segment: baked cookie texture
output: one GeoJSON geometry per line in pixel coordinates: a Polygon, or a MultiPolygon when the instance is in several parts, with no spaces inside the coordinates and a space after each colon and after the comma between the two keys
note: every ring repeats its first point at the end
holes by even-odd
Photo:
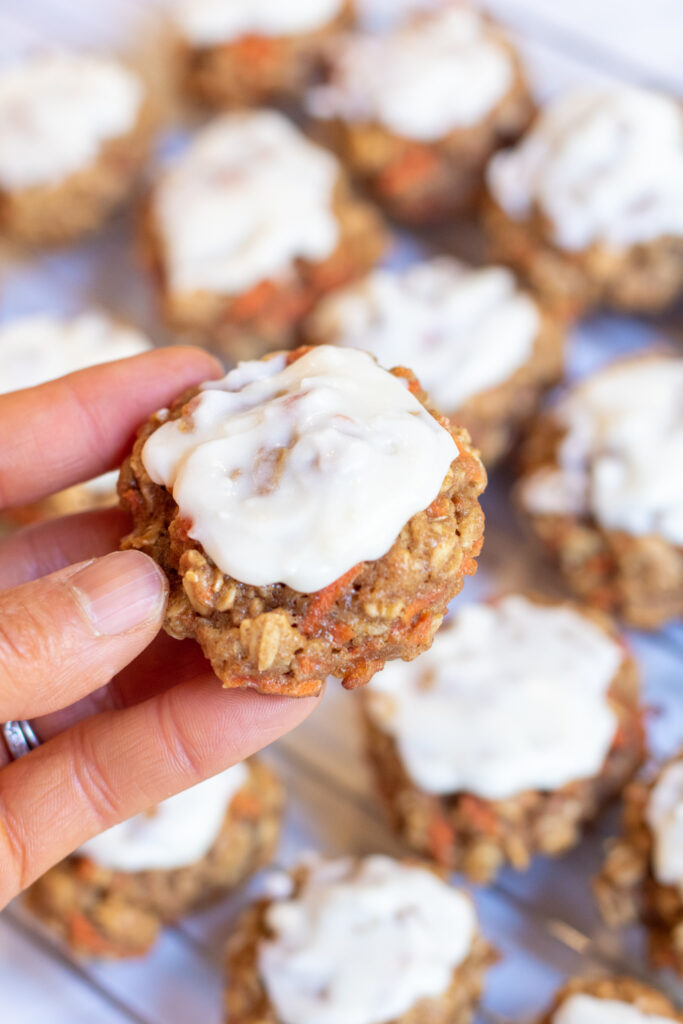
{"type": "Polygon", "coordinates": [[[516,140],[529,124],[534,109],[518,54],[501,29],[489,19],[458,4],[446,4],[443,11],[418,14],[386,35],[340,38],[330,46],[322,85],[312,92],[308,104],[316,135],[338,153],[350,171],[394,220],[414,226],[437,224],[453,216],[474,212],[481,197],[486,164],[495,150],[516,140]],[[459,97],[465,92],[476,93],[480,48],[486,48],[483,89],[490,90],[490,99],[461,114],[459,97]],[[421,90],[432,94],[431,106],[443,109],[448,95],[455,110],[431,131],[424,131],[425,96],[421,90]],[[490,88],[491,62],[496,59],[503,63],[502,86],[490,88]],[[440,89],[434,64],[461,77],[440,89]]]}
{"type": "Polygon", "coordinates": [[[620,89],[579,89],[564,95],[540,113],[518,145],[493,157],[487,170],[487,187],[482,216],[491,241],[491,258],[510,264],[559,310],[574,318],[600,306],[628,312],[657,313],[675,302],[683,290],[683,138],[683,112],[675,99],[625,86],[620,89]]]}
{"type": "Polygon", "coordinates": [[[633,782],[625,791],[621,836],[608,842],[603,866],[594,881],[594,891],[602,917],[611,928],[618,928],[640,922],[647,931],[651,961],[656,965],[670,968],[683,976],[683,894],[677,885],[660,883],[655,873],[655,836],[648,820],[648,805],[654,789],[666,769],[683,764],[683,755],[679,754],[655,772],[633,782]]]}
{"type": "Polygon", "coordinates": [[[668,998],[653,988],[629,977],[607,977],[590,980],[583,978],[573,979],[563,986],[557,994],[550,1009],[541,1019],[539,1024],[553,1024],[555,1016],[571,997],[582,995],[629,1004],[646,1016],[650,1015],[683,1022],[683,1016],[676,1009],[668,998]]]}
{"type": "MultiPolygon", "coordinates": [[[[323,51],[335,34],[350,25],[352,18],[351,3],[341,0],[336,4],[330,4],[330,18],[310,29],[280,34],[275,28],[272,33],[252,31],[235,38],[195,40],[184,25],[182,15],[176,15],[174,28],[179,75],[183,89],[190,98],[206,106],[225,109],[255,107],[271,103],[295,100],[314,82],[321,69],[323,51]]],[[[190,8],[195,8],[195,0],[191,0],[190,8]]]]}
{"type": "MultiPolygon", "coordinates": [[[[162,566],[170,582],[170,595],[164,629],[177,638],[195,637],[225,687],[253,687],[262,692],[306,696],[318,693],[328,674],[339,677],[347,689],[362,685],[391,658],[411,659],[428,648],[451,599],[461,590],[465,577],[476,572],[476,558],[482,546],[484,519],[478,499],[486,484],[486,473],[466,431],[455,427],[433,410],[411,371],[399,368],[391,372],[408,383],[409,390],[454,439],[458,452],[433,503],[407,521],[390,549],[378,560],[359,563],[333,583],[314,593],[301,593],[284,584],[253,587],[223,574],[190,534],[170,491],[154,483],[143,465],[142,452],[148,438],[167,420],[190,420],[196,390],[182,396],[163,417],[155,416],[141,428],[132,453],[123,465],[118,488],[122,504],[132,515],[134,529],[124,540],[124,546],[143,550],[162,566]]],[[[288,366],[311,350],[303,347],[285,356],[288,366]]]]}
{"type": "Polygon", "coordinates": [[[516,496],[524,516],[561,571],[573,592],[594,606],[613,613],[636,628],[655,629],[683,615],[683,546],[680,528],[681,479],[667,459],[666,451],[674,453],[682,431],[678,400],[683,362],[674,355],[661,354],[621,360],[568,390],[566,397],[536,419],[522,447],[516,496]],[[622,490],[608,463],[621,471],[626,490],[622,490]],[[573,447],[581,432],[584,440],[573,447]]]}
{"type": "MultiPolygon", "coordinates": [[[[235,1024],[282,1024],[282,1020],[272,1003],[259,968],[259,949],[262,943],[272,937],[266,917],[274,901],[266,897],[247,910],[239,922],[228,944],[226,963],[227,979],[225,998],[225,1020],[235,1024]]],[[[495,962],[498,956],[478,931],[473,938],[470,949],[465,958],[453,971],[450,983],[444,992],[434,997],[421,999],[408,1011],[390,1020],[386,1024],[466,1024],[471,1019],[481,996],[487,971],[495,962]]],[[[303,865],[292,872],[294,899],[306,883],[308,869],[303,865]]]]}
{"type": "Polygon", "coordinates": [[[564,366],[565,326],[562,320],[540,306],[531,295],[518,288],[512,273],[501,267],[472,268],[448,257],[437,257],[401,271],[381,269],[323,298],[304,325],[302,334],[308,343],[350,345],[371,352],[384,367],[400,363],[411,366],[435,405],[451,422],[467,428],[486,466],[492,467],[511,450],[540,404],[543,394],[560,381],[564,366]]]}
{"type": "MultiPolygon", "coordinates": [[[[149,152],[154,121],[153,107],[144,85],[137,75],[115,62],[102,59],[101,63],[112,66],[118,74],[127,76],[141,96],[128,126],[119,131],[99,136],[85,159],[61,173],[44,176],[31,170],[28,179],[11,165],[7,176],[0,171],[0,233],[12,241],[24,245],[57,245],[72,242],[97,230],[131,196],[143,170],[149,152]]],[[[73,64],[77,73],[81,64],[87,68],[97,67],[100,59],[65,55],[51,58],[36,58],[33,64],[39,72],[41,64],[73,64]]],[[[78,106],[77,93],[68,101],[56,99],[55,118],[72,116],[69,105],[78,106]]],[[[8,95],[8,115],[11,119],[12,102],[26,105],[27,116],[31,117],[29,101],[22,99],[21,90],[12,90],[8,95]]],[[[55,141],[47,137],[43,142],[45,159],[49,158],[55,141]]],[[[34,99],[41,107],[50,97],[39,93],[34,99]]],[[[0,75],[0,120],[2,120],[3,82],[0,75]]],[[[86,96],[90,88],[86,80],[82,85],[86,96]]],[[[27,80],[31,77],[30,61],[27,68],[27,80]]]]}
{"type": "Polygon", "coordinates": [[[106,868],[85,857],[73,855],[51,869],[29,888],[25,903],[33,913],[66,941],[80,955],[116,959],[141,956],[149,951],[164,926],[214,901],[241,884],[272,859],[278,841],[284,802],[284,791],[278,779],[265,764],[252,760],[249,764],[249,777],[231,801],[219,833],[208,854],[196,863],[175,869],[126,872],[106,868]]]}
{"type": "MultiPolygon", "coordinates": [[[[607,803],[621,792],[643,761],[645,741],[642,710],[639,704],[639,682],[636,661],[625,653],[623,659],[607,689],[606,702],[617,720],[613,737],[597,775],[575,779],[554,788],[528,788],[494,800],[463,789],[451,793],[426,791],[413,777],[403,757],[397,737],[383,724],[381,715],[373,709],[373,700],[391,700],[391,691],[374,696],[371,687],[362,694],[361,713],[367,753],[379,791],[397,833],[410,849],[447,869],[462,872],[474,883],[490,884],[507,864],[517,870],[526,870],[535,856],[558,856],[578,844],[584,830],[607,803]]],[[[621,646],[617,632],[605,617],[587,610],[580,613],[621,646]]],[[[563,607],[575,612],[580,610],[572,605],[552,606],[541,601],[541,607],[563,607]]],[[[496,743],[494,732],[489,742],[496,743]]],[[[442,716],[449,714],[444,706],[442,716]]]]}
{"type": "MultiPolygon", "coordinates": [[[[341,167],[329,163],[331,155],[304,139],[290,123],[271,110],[225,116],[201,132],[185,161],[196,160],[197,171],[195,199],[190,194],[190,174],[186,175],[179,198],[182,207],[194,201],[198,208],[195,224],[208,223],[207,209],[213,209],[211,232],[216,233],[215,220],[225,217],[224,241],[218,251],[213,240],[207,254],[198,257],[210,273],[208,278],[194,276],[190,284],[174,282],[174,258],[169,243],[170,232],[177,230],[178,218],[163,220],[160,211],[174,169],[162,176],[145,207],[141,229],[142,250],[156,286],[161,312],[169,327],[192,342],[208,346],[231,360],[250,358],[296,343],[300,323],[324,293],[367,272],[383,255],[388,239],[380,217],[371,206],[355,197],[341,167]],[[248,251],[251,239],[257,239],[263,270],[255,269],[246,282],[216,286],[209,278],[224,258],[242,266],[255,264],[254,251],[248,251]],[[332,223],[336,238],[318,256],[307,255],[297,236],[312,231],[322,216],[332,223]],[[312,176],[327,173],[332,182],[323,201],[319,185],[303,188],[308,164],[312,176]],[[298,172],[277,174],[277,164],[296,148],[301,156],[298,172]],[[281,249],[283,229],[290,235],[285,254],[273,264],[270,242],[281,249]],[[274,218],[286,217],[293,201],[297,204],[286,229],[279,227],[280,237],[275,237],[274,218]],[[216,201],[232,195],[235,205],[229,216],[221,214],[216,201]],[[229,158],[217,151],[219,136],[235,148],[229,158]],[[215,149],[205,162],[199,151],[202,145],[215,149]],[[256,154],[251,143],[239,140],[261,136],[256,154]],[[210,207],[202,196],[205,189],[211,189],[210,207]],[[234,218],[239,216],[244,224],[236,233],[234,218]],[[214,166],[208,174],[200,164],[214,166]]],[[[191,225],[192,245],[196,245],[195,225],[191,225]]]]}

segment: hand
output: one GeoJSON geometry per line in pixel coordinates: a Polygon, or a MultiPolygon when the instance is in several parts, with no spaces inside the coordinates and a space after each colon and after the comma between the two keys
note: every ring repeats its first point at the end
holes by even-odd
{"type": "MultiPolygon", "coordinates": [[[[318,700],[265,697],[249,691],[223,690],[195,643],[175,641],[159,632],[165,611],[167,580],[154,562],[141,552],[116,550],[129,525],[121,511],[109,508],[39,524],[0,540],[0,721],[29,718],[43,745],[11,764],[0,739],[0,906],[92,835],[241,760],[299,723],[315,706],[318,700]]],[[[219,363],[200,351],[175,347],[83,371],[44,386],[0,397],[0,510],[34,501],[117,466],[130,446],[138,424],[190,386],[221,373],[219,363]]]]}

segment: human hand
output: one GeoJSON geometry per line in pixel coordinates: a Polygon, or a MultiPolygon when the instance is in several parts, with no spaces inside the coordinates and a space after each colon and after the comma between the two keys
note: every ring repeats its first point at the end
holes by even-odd
{"type": "MultiPolygon", "coordinates": [[[[223,690],[194,642],[174,640],[159,632],[164,615],[168,583],[156,564],[141,552],[115,550],[129,525],[121,510],[108,508],[38,524],[0,540],[0,721],[29,719],[42,744],[26,756],[12,762],[0,739],[0,907],[89,837],[236,763],[298,724],[315,706],[318,700],[265,697],[251,691],[223,690]]],[[[136,426],[182,391],[221,372],[218,362],[198,350],[171,348],[87,370],[40,387],[0,397],[0,510],[28,503],[117,466],[130,446],[136,426]]]]}

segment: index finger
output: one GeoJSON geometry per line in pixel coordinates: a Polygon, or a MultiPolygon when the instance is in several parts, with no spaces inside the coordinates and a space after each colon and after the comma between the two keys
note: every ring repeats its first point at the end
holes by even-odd
{"type": "Polygon", "coordinates": [[[205,351],[185,347],[156,350],[136,357],[96,366],[36,387],[0,396],[0,502],[0,510],[29,503],[72,485],[92,478],[118,465],[131,445],[136,430],[152,411],[165,406],[179,394],[204,380],[220,376],[223,371],[219,362],[205,351]]]}

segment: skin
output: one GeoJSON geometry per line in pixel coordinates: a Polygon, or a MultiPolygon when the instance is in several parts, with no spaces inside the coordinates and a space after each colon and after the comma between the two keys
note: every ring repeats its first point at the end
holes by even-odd
{"type": "MultiPolygon", "coordinates": [[[[157,566],[143,553],[116,550],[130,523],[117,508],[90,512],[38,524],[0,540],[0,720],[30,719],[43,745],[13,763],[0,743],[0,907],[93,835],[238,762],[298,725],[315,707],[318,700],[266,697],[251,691],[223,690],[195,643],[174,641],[161,632],[168,584],[157,566]]],[[[35,388],[0,397],[0,510],[26,504],[116,467],[130,448],[137,426],[187,388],[222,374],[221,366],[205,352],[177,347],[86,370],[35,388]]]]}

